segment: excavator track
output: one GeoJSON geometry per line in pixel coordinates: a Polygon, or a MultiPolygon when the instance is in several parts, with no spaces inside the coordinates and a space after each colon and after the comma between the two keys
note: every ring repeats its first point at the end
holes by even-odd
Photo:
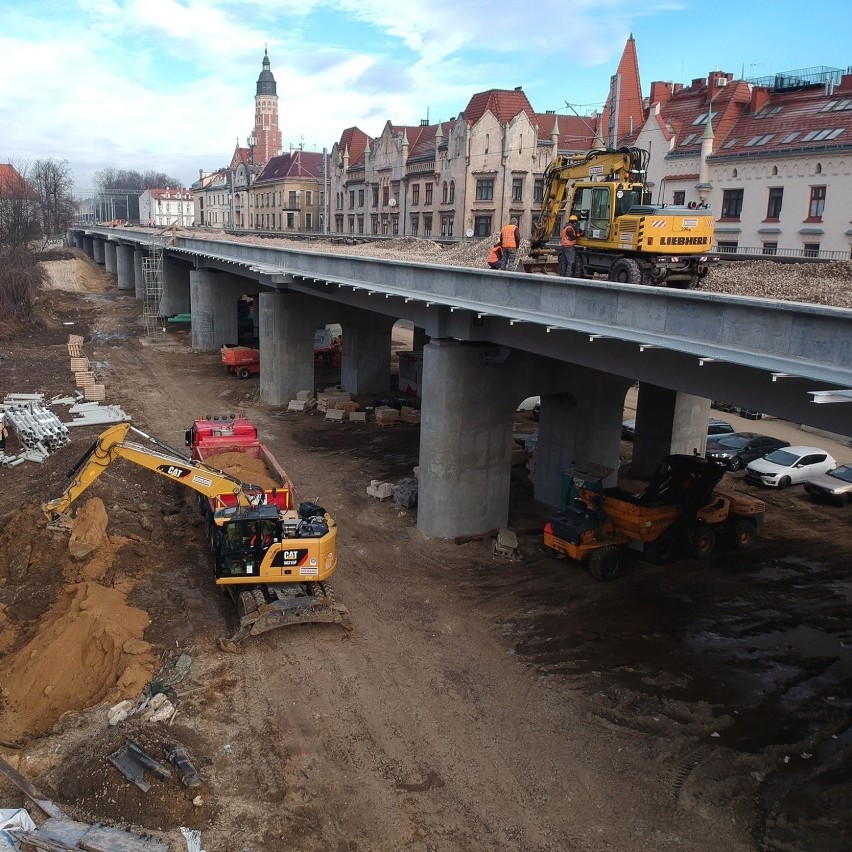
{"type": "Polygon", "coordinates": [[[256,635],[281,627],[305,623],[338,623],[348,631],[353,630],[348,609],[336,601],[330,584],[326,581],[294,584],[279,584],[263,587],[257,586],[241,591],[236,598],[237,608],[240,619],[239,629],[229,638],[220,638],[219,645],[223,651],[235,653],[238,644],[250,636],[256,635]]]}

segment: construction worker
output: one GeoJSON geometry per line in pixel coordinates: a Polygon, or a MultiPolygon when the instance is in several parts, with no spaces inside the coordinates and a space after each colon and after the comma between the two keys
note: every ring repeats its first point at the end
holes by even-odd
{"type": "Polygon", "coordinates": [[[578,227],[578,216],[571,214],[560,233],[562,260],[562,269],[564,277],[571,277],[573,274],[576,255],[576,247],[580,234],[578,227]]]}
{"type": "Polygon", "coordinates": [[[6,438],[8,433],[5,420],[5,414],[0,414],[0,453],[5,452],[6,438]]]}
{"type": "Polygon", "coordinates": [[[509,224],[505,226],[501,229],[500,239],[499,243],[503,252],[499,268],[505,270],[505,269],[514,268],[517,250],[520,244],[520,238],[518,226],[518,221],[516,217],[512,217],[509,224]]]}
{"type": "Polygon", "coordinates": [[[487,263],[490,268],[495,270],[500,268],[503,252],[503,250],[498,241],[491,249],[487,257],[487,263]]]}

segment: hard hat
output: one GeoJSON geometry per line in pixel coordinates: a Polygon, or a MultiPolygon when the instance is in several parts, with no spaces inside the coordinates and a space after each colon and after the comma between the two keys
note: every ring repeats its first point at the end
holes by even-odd
{"type": "Polygon", "coordinates": [[[574,222],[578,221],[578,217],[576,215],[572,215],[570,216],[569,217],[569,221],[574,222]]]}

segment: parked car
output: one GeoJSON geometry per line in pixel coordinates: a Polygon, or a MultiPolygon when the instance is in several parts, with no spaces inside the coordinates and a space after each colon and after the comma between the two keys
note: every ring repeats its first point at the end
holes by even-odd
{"type": "Polygon", "coordinates": [[[789,447],[789,442],[767,436],[749,432],[735,432],[730,434],[719,436],[708,442],[705,453],[706,457],[725,463],[730,471],[740,470],[748,463],[782,447],[789,447]]]}
{"type": "MultiPolygon", "coordinates": [[[[711,417],[708,423],[707,441],[714,440],[716,436],[733,433],[735,430],[731,424],[711,417]]],[[[623,440],[634,441],[635,429],[635,419],[629,419],[622,422],[621,435],[623,440]]]]}
{"type": "Polygon", "coordinates": [[[804,490],[814,498],[818,500],[825,500],[839,505],[843,505],[852,502],[852,465],[847,464],[839,466],[823,474],[807,479],[804,483],[804,490]]]}
{"type": "Polygon", "coordinates": [[[707,435],[708,441],[715,440],[716,436],[734,433],[736,431],[732,425],[728,422],[713,418],[709,418],[707,435]]]}
{"type": "Polygon", "coordinates": [[[763,413],[757,410],[742,408],[739,411],[739,415],[745,419],[756,420],[763,418],[763,413]]]}
{"type": "Polygon", "coordinates": [[[714,400],[710,402],[712,408],[728,413],[737,413],[739,408],[732,403],[726,401],[714,400]]]}
{"type": "Polygon", "coordinates": [[[748,464],[746,468],[746,481],[782,489],[792,484],[802,483],[812,477],[823,474],[836,467],[836,460],[823,449],[807,446],[789,446],[776,450],[748,464]]]}

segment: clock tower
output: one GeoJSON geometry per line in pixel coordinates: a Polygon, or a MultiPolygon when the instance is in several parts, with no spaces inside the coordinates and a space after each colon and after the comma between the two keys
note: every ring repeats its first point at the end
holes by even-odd
{"type": "Polygon", "coordinates": [[[278,106],[277,85],[270,68],[270,61],[265,48],[262,66],[262,70],[257,80],[255,102],[255,126],[249,141],[250,163],[262,167],[273,157],[281,152],[282,138],[278,123],[278,106]]]}

